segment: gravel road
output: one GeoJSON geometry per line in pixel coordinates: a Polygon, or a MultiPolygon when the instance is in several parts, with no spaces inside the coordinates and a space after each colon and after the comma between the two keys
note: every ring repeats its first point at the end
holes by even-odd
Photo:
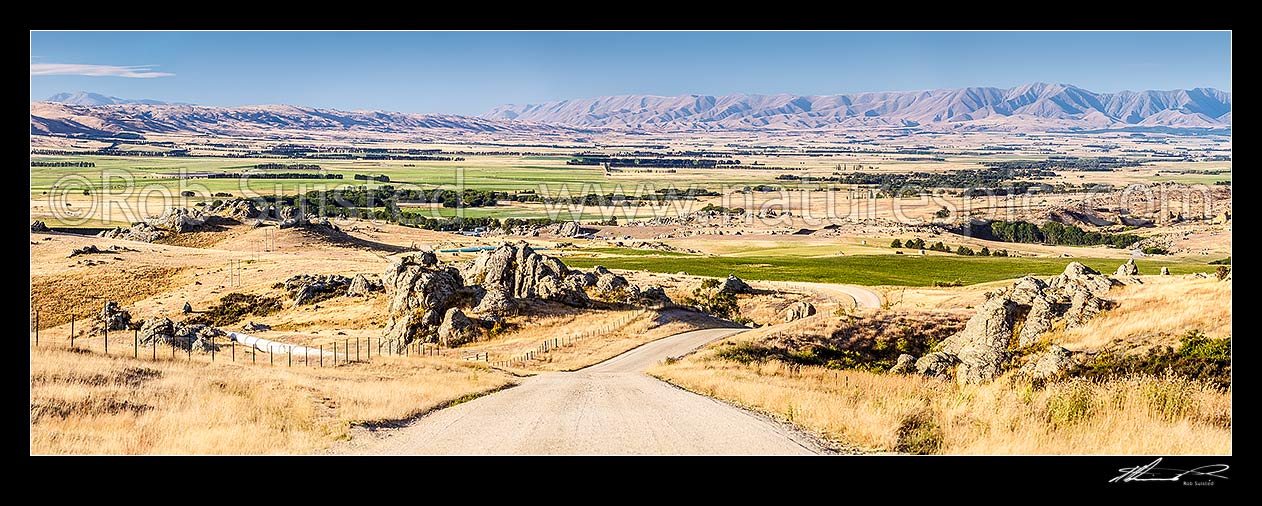
{"type": "MultiPolygon", "coordinates": [[[[653,378],[641,372],[666,358],[683,355],[708,343],[743,330],[727,328],[692,331],[657,340],[596,365],[575,372],[547,373],[523,379],[521,385],[428,415],[405,427],[388,430],[382,436],[362,435],[334,451],[341,453],[391,455],[443,454],[466,455],[534,455],[557,454],[598,455],[658,454],[679,455],[806,455],[826,452],[812,436],[785,424],[704,396],[694,394],[653,378]]],[[[860,305],[879,305],[879,297],[865,289],[829,285],[811,287],[850,292],[860,305]]]]}

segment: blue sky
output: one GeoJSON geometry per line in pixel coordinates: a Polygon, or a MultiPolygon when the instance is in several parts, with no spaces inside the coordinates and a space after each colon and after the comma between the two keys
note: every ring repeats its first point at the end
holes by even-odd
{"type": "Polygon", "coordinates": [[[972,86],[1007,86],[1036,81],[1071,83],[1095,91],[1212,87],[1231,91],[1231,37],[1229,32],[31,32],[31,100],[41,100],[57,92],[85,90],[128,98],[145,98],[210,105],[290,104],[331,108],[479,114],[501,103],[528,103],[616,94],[658,95],[756,93],[827,94],[972,86]]]}

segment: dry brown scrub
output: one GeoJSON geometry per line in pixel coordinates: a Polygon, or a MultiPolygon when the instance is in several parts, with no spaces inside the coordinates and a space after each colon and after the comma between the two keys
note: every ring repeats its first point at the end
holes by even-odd
{"type": "Polygon", "coordinates": [[[196,355],[191,362],[160,360],[156,362],[43,348],[31,350],[31,454],[265,454],[310,453],[346,436],[352,422],[406,419],[465,396],[502,387],[510,382],[508,376],[481,365],[436,358],[375,357],[372,363],[323,368],[291,368],[217,362],[211,365],[196,355]]]}

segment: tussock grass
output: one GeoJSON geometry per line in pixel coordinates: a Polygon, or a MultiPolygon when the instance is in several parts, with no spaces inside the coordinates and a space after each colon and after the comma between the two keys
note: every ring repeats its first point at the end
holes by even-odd
{"type": "Polygon", "coordinates": [[[1131,285],[1115,288],[1108,293],[1107,298],[1118,303],[1118,307],[1108,311],[1105,317],[1096,318],[1077,328],[1053,330],[1045,338],[1073,350],[1142,351],[1157,345],[1176,345],[1180,337],[1193,330],[1199,330],[1212,340],[1231,336],[1231,283],[1218,281],[1212,278],[1188,280],[1170,277],[1145,277],[1143,285],[1131,285]]]}
{"type": "Polygon", "coordinates": [[[510,381],[506,375],[481,365],[436,358],[375,357],[372,363],[322,368],[292,368],[218,362],[150,361],[49,348],[31,349],[31,454],[283,454],[312,452],[346,437],[352,423],[407,419],[439,405],[477,393],[503,387],[510,381]]]}
{"type": "Polygon", "coordinates": [[[710,351],[668,365],[658,365],[650,373],[693,391],[724,399],[792,421],[836,441],[876,452],[893,451],[923,454],[1231,454],[1231,394],[1202,383],[1172,376],[1134,376],[1106,382],[1094,382],[1078,379],[1048,384],[1043,389],[1003,378],[991,384],[963,389],[950,382],[913,375],[890,375],[857,370],[841,370],[771,361],[744,365],[715,358],[710,351]]]}
{"type": "Polygon", "coordinates": [[[1104,348],[1086,367],[1093,374],[1039,385],[1016,379],[1012,372],[986,385],[962,387],[953,382],[927,377],[831,367],[796,359],[793,353],[815,343],[837,343],[861,340],[898,343],[901,325],[886,325],[886,331],[862,324],[863,332],[839,332],[862,319],[846,313],[838,317],[817,316],[775,329],[759,329],[725,341],[676,362],[655,366],[650,373],[690,390],[728,400],[790,420],[841,443],[877,451],[952,454],[1231,454],[1231,391],[1219,365],[1229,359],[1230,336],[1231,286],[1214,279],[1151,278],[1143,284],[1114,289],[1107,296],[1121,304],[1076,329],[1052,331],[1043,340],[1094,352],[1104,348]],[[1158,354],[1140,352],[1146,349],[1160,349],[1158,354]]]}

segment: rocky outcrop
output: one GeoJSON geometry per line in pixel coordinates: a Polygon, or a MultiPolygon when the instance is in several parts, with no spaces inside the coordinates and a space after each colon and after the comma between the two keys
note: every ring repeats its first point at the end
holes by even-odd
{"type": "Polygon", "coordinates": [[[1115,273],[1115,276],[1134,276],[1139,274],[1137,267],[1133,258],[1131,258],[1125,263],[1119,266],[1115,273]]]}
{"type": "Polygon", "coordinates": [[[105,328],[111,331],[117,331],[126,330],[129,326],[131,321],[131,317],[130,313],[120,308],[117,302],[107,300],[104,304],[101,314],[101,319],[105,328]]]}
{"type": "Polygon", "coordinates": [[[517,313],[519,307],[517,302],[512,295],[501,288],[494,288],[486,291],[473,311],[478,314],[489,317],[494,320],[517,313]]]}
{"type": "Polygon", "coordinates": [[[140,328],[138,337],[141,344],[148,346],[153,346],[163,344],[168,344],[172,341],[174,334],[174,325],[171,320],[164,318],[152,318],[143,321],[140,328]]]}
{"type": "Polygon", "coordinates": [[[437,331],[439,342],[446,346],[460,346],[476,339],[478,328],[475,323],[460,310],[456,308],[448,308],[437,331]]]}
{"type": "Polygon", "coordinates": [[[208,212],[219,214],[239,220],[245,220],[259,217],[261,212],[250,199],[237,198],[232,200],[224,201],[218,206],[213,205],[207,208],[208,212]]]}
{"type": "Polygon", "coordinates": [[[283,282],[284,289],[292,298],[294,306],[309,304],[335,296],[346,294],[352,279],[339,275],[301,274],[290,277],[283,282]]]}
{"type": "Polygon", "coordinates": [[[1070,328],[1082,325],[1102,311],[1112,307],[1112,303],[1102,298],[1115,281],[1074,261],[1067,266],[1063,273],[1044,282],[1040,279],[1028,276],[1017,281],[1010,287],[987,294],[987,299],[965,326],[964,330],[942,342],[942,352],[953,356],[960,362],[955,371],[957,381],[963,384],[981,383],[992,380],[1000,374],[1008,362],[1023,348],[1033,345],[1059,322],[1070,328]]]}
{"type": "Polygon", "coordinates": [[[114,227],[114,229],[103,231],[97,234],[98,237],[143,242],[153,242],[166,236],[168,232],[147,223],[142,222],[135,224],[129,228],[114,227]]]}
{"type": "Polygon", "coordinates": [[[31,223],[31,232],[49,232],[50,230],[43,221],[36,220],[31,223]]]}
{"type": "Polygon", "coordinates": [[[949,374],[950,370],[958,361],[957,357],[952,354],[944,352],[932,352],[915,361],[915,368],[918,373],[929,376],[943,376],[949,374]]]}
{"type": "Polygon", "coordinates": [[[576,270],[571,270],[567,276],[567,281],[582,287],[583,288],[587,288],[594,287],[599,279],[599,276],[591,272],[584,272],[576,270]]]}
{"type": "Polygon", "coordinates": [[[587,289],[612,296],[609,302],[655,305],[671,303],[663,288],[655,286],[638,287],[601,266],[587,272],[568,269],[559,259],[538,253],[525,243],[505,243],[492,250],[482,251],[473,259],[455,266],[442,266],[432,252],[421,252],[399,257],[381,277],[388,301],[386,327],[382,338],[405,344],[416,339],[449,339],[453,342],[464,342],[460,336],[443,327],[449,313],[456,321],[451,327],[457,330],[463,329],[461,318],[468,319],[467,311],[485,321],[495,321],[530,307],[529,301],[548,301],[579,307],[590,305],[587,289]],[[460,310],[457,317],[453,309],[460,310]]]}
{"type": "Polygon", "coordinates": [[[1054,290],[1065,292],[1081,290],[1086,290],[1099,297],[1105,295],[1116,283],[1108,277],[1078,262],[1070,262],[1063,273],[1048,280],[1047,286],[1054,290]]]}
{"type": "Polygon", "coordinates": [[[580,281],[567,279],[569,269],[558,259],[537,253],[528,245],[523,243],[515,245],[506,243],[493,250],[483,252],[461,268],[460,272],[468,283],[480,285],[489,292],[497,289],[518,299],[534,299],[549,300],[579,307],[587,306],[588,299],[580,281]]]}
{"type": "Polygon", "coordinates": [[[603,293],[607,293],[614,292],[618,290],[625,290],[630,284],[624,277],[605,270],[603,274],[600,274],[595,283],[595,289],[603,293]]]}
{"type": "Polygon", "coordinates": [[[383,334],[383,338],[395,340],[400,343],[408,343],[415,339],[430,337],[441,323],[450,301],[463,284],[460,272],[453,268],[433,265],[423,265],[424,255],[412,254],[396,258],[381,277],[387,296],[387,321],[383,334]]]}
{"type": "Polygon", "coordinates": [[[1056,345],[1051,345],[1046,352],[1032,358],[1018,370],[1018,374],[1034,380],[1043,380],[1053,378],[1062,374],[1074,366],[1072,355],[1067,349],[1056,345]]]}
{"type": "Polygon", "coordinates": [[[785,316],[785,322],[791,322],[797,320],[816,314],[816,309],[811,303],[804,301],[800,301],[789,306],[785,316]]]}
{"type": "Polygon", "coordinates": [[[172,233],[182,233],[195,231],[205,224],[208,217],[207,213],[196,207],[189,208],[168,208],[158,216],[149,218],[128,228],[119,227],[99,233],[98,237],[146,242],[153,242],[172,233]]]}
{"type": "Polygon", "coordinates": [[[588,232],[587,230],[580,226],[578,222],[572,221],[558,225],[555,234],[564,237],[576,237],[584,234],[588,232]]]}
{"type": "Polygon", "coordinates": [[[666,293],[663,287],[656,285],[650,285],[640,288],[632,286],[634,293],[634,301],[647,306],[656,307],[672,304],[673,302],[666,293]]]}
{"type": "Polygon", "coordinates": [[[178,347],[200,352],[209,352],[213,349],[217,351],[219,346],[214,342],[214,338],[224,336],[224,332],[216,328],[200,324],[178,323],[174,325],[174,343],[178,347]]]}
{"type": "Polygon", "coordinates": [[[218,350],[218,345],[214,343],[214,338],[226,335],[223,331],[216,328],[200,324],[182,323],[174,323],[166,318],[154,318],[143,321],[138,336],[140,344],[147,346],[172,346],[185,350],[209,352],[213,349],[218,350]]]}
{"type": "Polygon", "coordinates": [[[251,321],[242,327],[242,331],[247,333],[254,332],[260,332],[269,331],[272,329],[269,325],[257,323],[251,321]]]}
{"type": "Polygon", "coordinates": [[[753,291],[752,287],[742,280],[734,275],[729,275],[721,284],[718,291],[722,293],[737,294],[745,294],[752,293],[753,291]]]}
{"type": "Polygon", "coordinates": [[[1070,305],[1064,316],[1066,323],[1066,328],[1074,328],[1082,325],[1097,315],[1102,311],[1113,307],[1112,302],[1099,298],[1092,293],[1084,290],[1071,293],[1070,305]]]}
{"type": "Polygon", "coordinates": [[[889,372],[896,374],[907,374],[915,371],[916,362],[916,358],[912,355],[904,353],[897,357],[895,365],[890,368],[889,372]]]}
{"type": "Polygon", "coordinates": [[[956,371],[957,379],[962,383],[977,383],[992,379],[997,376],[1003,363],[1009,358],[1007,348],[1013,336],[1013,316],[1017,310],[1017,304],[1004,295],[993,295],[979,309],[976,315],[968,321],[963,331],[947,339],[943,344],[943,350],[958,357],[960,364],[956,371]]]}
{"type": "Polygon", "coordinates": [[[193,231],[204,224],[206,220],[206,213],[195,207],[190,208],[167,208],[161,215],[145,220],[148,225],[155,227],[177,233],[181,233],[193,231]]]}
{"type": "Polygon", "coordinates": [[[375,278],[371,278],[361,273],[354,276],[351,280],[346,291],[346,296],[359,297],[369,296],[373,292],[383,291],[383,284],[375,278]]]}
{"type": "Polygon", "coordinates": [[[69,257],[73,258],[80,255],[93,254],[105,253],[95,245],[90,245],[79,248],[73,249],[69,257]]]}

